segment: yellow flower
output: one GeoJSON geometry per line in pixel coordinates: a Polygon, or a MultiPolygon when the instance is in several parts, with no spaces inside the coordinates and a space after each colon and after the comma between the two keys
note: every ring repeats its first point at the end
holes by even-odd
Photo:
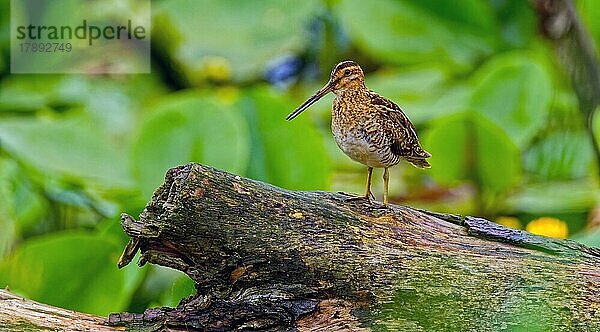
{"type": "Polygon", "coordinates": [[[568,237],[568,228],[567,224],[563,221],[556,218],[548,217],[542,217],[532,221],[527,224],[526,229],[530,233],[563,239],[568,237]]]}
{"type": "Polygon", "coordinates": [[[231,69],[231,64],[226,58],[217,56],[207,56],[202,59],[202,68],[206,77],[209,79],[217,81],[226,81],[230,79],[232,74],[231,69]]]}
{"type": "Polygon", "coordinates": [[[505,216],[501,216],[496,219],[496,223],[497,223],[504,226],[515,229],[522,229],[522,224],[518,218],[514,217],[505,216]]]}

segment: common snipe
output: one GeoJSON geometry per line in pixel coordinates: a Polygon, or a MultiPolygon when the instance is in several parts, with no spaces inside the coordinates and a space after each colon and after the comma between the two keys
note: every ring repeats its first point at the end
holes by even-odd
{"type": "Polygon", "coordinates": [[[365,84],[364,74],[360,66],[355,61],[343,61],[335,66],[327,83],[312,96],[287,116],[286,120],[291,120],[328,93],[332,92],[336,95],[333,103],[331,128],[336,142],[340,149],[351,158],[367,166],[368,172],[366,191],[364,196],[368,201],[372,194],[370,189],[373,168],[384,168],[384,206],[388,204],[389,167],[396,165],[403,158],[418,168],[430,168],[427,160],[431,155],[421,148],[414,126],[397,104],[368,89],[365,84]]]}

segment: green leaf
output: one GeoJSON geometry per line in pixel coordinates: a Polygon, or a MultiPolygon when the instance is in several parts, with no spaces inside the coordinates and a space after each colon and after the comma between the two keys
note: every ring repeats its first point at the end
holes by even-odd
{"type": "Polygon", "coordinates": [[[591,183],[587,180],[579,180],[581,181],[559,182],[546,182],[534,184],[530,184],[525,188],[507,198],[505,202],[505,209],[509,211],[548,215],[553,213],[576,212],[585,212],[590,210],[600,202],[600,192],[597,185],[591,183]]]}
{"type": "Polygon", "coordinates": [[[6,250],[10,248],[14,239],[31,232],[33,227],[38,226],[39,219],[46,213],[48,208],[40,194],[32,190],[30,180],[24,175],[16,160],[8,158],[0,158],[0,231],[0,258],[3,257],[6,250]]]}
{"type": "Polygon", "coordinates": [[[401,64],[439,62],[450,64],[454,70],[468,69],[478,58],[491,52],[495,42],[490,36],[495,28],[490,22],[494,22],[491,10],[484,5],[473,1],[443,2],[424,4],[419,1],[402,0],[398,1],[379,1],[375,3],[357,0],[341,0],[334,10],[355,44],[365,53],[389,63],[401,64]],[[465,15],[460,12],[472,12],[471,15],[465,15]],[[373,24],[373,18],[377,18],[377,24],[373,24]],[[469,16],[479,16],[470,20],[469,16]]]}
{"type": "Polygon", "coordinates": [[[60,98],[59,93],[61,87],[67,80],[63,76],[55,75],[12,75],[0,81],[0,111],[9,111],[14,112],[19,111],[24,112],[28,111],[30,112],[46,108],[53,104],[59,103],[60,98]]]}
{"type": "MultiPolygon", "coordinates": [[[[9,0],[0,0],[0,49],[4,49],[4,50],[8,49],[10,41],[10,31],[11,7],[19,7],[21,2],[13,3],[9,0]]],[[[14,12],[17,12],[16,8],[14,12]]],[[[1,73],[4,70],[0,70],[1,73]]]]}
{"type": "Polygon", "coordinates": [[[475,73],[473,78],[474,90],[471,102],[471,108],[491,120],[505,130],[518,147],[524,147],[542,126],[545,122],[553,93],[552,86],[549,75],[543,66],[528,54],[515,52],[495,56],[485,64],[475,73]]]}
{"type": "Polygon", "coordinates": [[[70,75],[12,75],[0,82],[0,111],[17,112],[29,112],[44,115],[55,116],[60,113],[77,112],[85,112],[97,132],[101,132],[107,141],[118,142],[120,146],[129,144],[130,134],[136,126],[137,115],[145,102],[154,98],[160,97],[164,92],[164,87],[154,75],[135,75],[123,78],[117,81],[106,78],[70,75]]]}
{"type": "Polygon", "coordinates": [[[590,32],[596,43],[596,45],[600,45],[600,22],[597,17],[600,17],[600,3],[596,0],[579,0],[575,2],[578,13],[582,20],[585,25],[590,32]]]}
{"type": "Polygon", "coordinates": [[[284,54],[303,52],[309,43],[307,30],[311,15],[321,7],[321,2],[316,0],[300,1],[285,0],[249,1],[194,1],[166,0],[153,5],[153,40],[176,61],[180,64],[185,75],[194,83],[206,78],[229,79],[231,75],[235,81],[251,80],[261,76],[269,61],[284,54]],[[204,13],[201,20],[197,13],[204,13]]]}
{"type": "Polygon", "coordinates": [[[537,175],[544,179],[553,180],[564,180],[582,178],[588,175],[594,160],[593,155],[593,148],[588,135],[583,131],[575,132],[554,132],[533,145],[527,152],[524,157],[525,169],[529,172],[537,175]]]}
{"type": "Polygon", "coordinates": [[[22,243],[13,253],[0,263],[0,283],[2,287],[7,286],[12,290],[29,298],[53,305],[78,311],[102,315],[125,309],[133,290],[124,288],[124,274],[115,266],[121,249],[119,243],[108,238],[82,232],[67,232],[32,238],[22,243]]]}
{"type": "Polygon", "coordinates": [[[188,91],[172,95],[153,108],[142,125],[139,136],[134,144],[133,155],[134,172],[144,196],[150,196],[155,188],[161,184],[167,170],[172,167],[194,161],[202,163],[238,174],[243,174],[247,167],[250,147],[248,129],[242,115],[225,102],[194,91],[188,91]]]}
{"type": "Polygon", "coordinates": [[[87,181],[103,188],[127,188],[132,185],[123,147],[111,144],[110,139],[96,129],[93,121],[83,115],[74,117],[65,117],[54,120],[42,120],[21,118],[0,121],[0,143],[4,149],[10,152],[12,156],[38,169],[43,172],[74,179],[80,181],[87,181]]]}
{"type": "Polygon", "coordinates": [[[290,122],[285,120],[285,116],[297,106],[264,88],[253,90],[244,100],[242,105],[245,110],[249,123],[252,129],[252,160],[247,174],[251,177],[290,189],[303,190],[327,189],[329,185],[329,176],[331,169],[330,161],[321,136],[311,123],[306,113],[290,122]]]}
{"type": "Polygon", "coordinates": [[[502,192],[506,191],[516,184],[520,175],[520,162],[518,150],[502,130],[489,121],[473,113],[462,113],[445,118],[435,122],[431,129],[424,135],[424,147],[433,155],[429,160],[432,166],[430,173],[438,182],[447,185],[455,185],[462,181],[471,180],[479,184],[482,188],[492,192],[502,192]]]}
{"type": "Polygon", "coordinates": [[[0,158],[0,236],[0,259],[3,257],[13,243],[16,231],[14,196],[14,189],[12,185],[12,179],[16,166],[12,160],[5,160],[4,158],[0,158]]]}
{"type": "Polygon", "coordinates": [[[494,7],[494,11],[501,29],[501,36],[504,43],[506,44],[505,48],[510,49],[527,47],[531,40],[535,37],[538,32],[539,19],[534,7],[528,1],[512,0],[507,1],[489,1],[490,5],[494,7]]]}
{"type": "MultiPolygon", "coordinates": [[[[591,130],[597,142],[600,142],[600,105],[598,105],[594,110],[592,113],[591,126],[591,130]]],[[[600,168],[600,165],[595,166],[599,168],[600,168]]],[[[595,153],[600,153],[600,151],[598,152],[595,153]]]]}
{"type": "Polygon", "coordinates": [[[475,0],[462,0],[458,2],[434,0],[413,0],[408,2],[416,6],[420,7],[443,20],[453,22],[478,29],[487,32],[492,32],[495,28],[495,23],[493,19],[493,12],[487,1],[475,0]]]}

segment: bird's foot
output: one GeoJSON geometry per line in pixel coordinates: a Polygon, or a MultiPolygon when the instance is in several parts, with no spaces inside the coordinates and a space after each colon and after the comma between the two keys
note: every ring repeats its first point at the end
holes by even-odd
{"type": "Polygon", "coordinates": [[[375,196],[369,190],[368,194],[364,195],[358,195],[356,194],[343,192],[339,191],[338,193],[348,197],[343,200],[345,201],[364,200],[368,200],[366,201],[370,202],[373,200],[375,200],[375,196]]]}
{"type": "Polygon", "coordinates": [[[376,200],[375,196],[373,194],[369,189],[366,194],[362,197],[369,199],[376,200]]]}

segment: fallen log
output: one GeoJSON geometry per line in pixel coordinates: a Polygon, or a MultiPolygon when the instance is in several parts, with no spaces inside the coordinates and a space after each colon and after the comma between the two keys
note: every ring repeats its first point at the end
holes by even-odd
{"type": "Polygon", "coordinates": [[[121,331],[127,330],[123,327],[115,327],[107,326],[106,318],[51,306],[43,304],[20,297],[6,290],[0,289],[0,331],[10,331],[14,332],[27,331],[90,331],[100,332],[121,331]]]}
{"type": "Polygon", "coordinates": [[[111,325],[150,330],[186,330],[358,331],[367,330],[414,331],[490,331],[507,330],[597,331],[600,324],[600,250],[569,241],[548,238],[504,227],[480,218],[437,213],[401,206],[383,207],[380,203],[363,200],[348,200],[346,195],[326,192],[299,192],[286,190],[197,164],[189,164],[168,170],[164,184],[158,188],[138,221],[124,213],[121,224],[131,240],[118,263],[121,267],[129,263],[137,252],[141,252],[139,264],[153,263],[183,271],[195,281],[197,292],[181,302],[177,308],[153,308],[142,314],[112,314],[107,322],[111,325]]]}

